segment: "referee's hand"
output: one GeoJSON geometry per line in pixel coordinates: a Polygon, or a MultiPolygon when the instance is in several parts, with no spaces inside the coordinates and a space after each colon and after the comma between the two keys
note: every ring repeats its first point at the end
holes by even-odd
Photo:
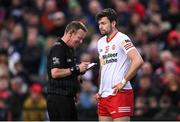
{"type": "Polygon", "coordinates": [[[87,68],[90,63],[91,62],[82,62],[82,63],[78,65],[80,69],[81,74],[82,73],[86,72],[87,68]]]}

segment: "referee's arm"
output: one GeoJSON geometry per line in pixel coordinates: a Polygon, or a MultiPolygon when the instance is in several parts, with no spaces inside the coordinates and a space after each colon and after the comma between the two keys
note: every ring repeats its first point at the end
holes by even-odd
{"type": "Polygon", "coordinates": [[[60,78],[68,76],[72,74],[70,70],[70,68],[62,69],[58,68],[55,68],[51,69],[51,74],[52,78],[56,79],[54,78],[60,78]]]}
{"type": "Polygon", "coordinates": [[[65,48],[61,43],[59,44],[58,44],[53,47],[52,48],[50,52],[49,60],[50,64],[50,67],[51,77],[55,79],[58,78],[66,77],[67,76],[71,75],[71,72],[69,68],[63,68],[65,63],[65,55],[64,50],[65,52],[65,48]]]}
{"type": "MultiPolygon", "coordinates": [[[[50,68],[51,76],[51,77],[55,79],[58,78],[62,78],[70,75],[74,73],[78,74],[76,70],[76,66],[71,67],[67,68],[63,68],[66,60],[65,58],[65,54],[64,52],[65,50],[63,46],[59,44],[59,45],[54,46],[51,51],[50,59],[50,63],[51,69],[50,68]],[[74,71],[73,71],[70,69],[74,69],[74,71]]],[[[82,72],[86,72],[89,62],[82,62],[81,64],[77,65],[78,69],[78,72],[82,73],[82,72]]]]}
{"type": "MultiPolygon", "coordinates": [[[[72,74],[71,68],[65,68],[67,69],[61,68],[52,68],[51,70],[51,74],[52,78],[60,78],[68,76],[72,74]]],[[[79,67],[80,73],[86,72],[89,62],[82,62],[81,64],[77,65],[79,67]]]]}

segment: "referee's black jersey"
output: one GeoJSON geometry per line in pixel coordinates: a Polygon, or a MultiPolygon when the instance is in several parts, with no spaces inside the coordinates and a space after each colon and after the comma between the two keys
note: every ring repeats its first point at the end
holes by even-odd
{"type": "Polygon", "coordinates": [[[74,54],[74,49],[67,46],[65,42],[60,39],[58,40],[57,40],[51,49],[48,55],[47,69],[48,75],[48,94],[66,95],[70,96],[74,96],[76,93],[80,88],[80,84],[77,79],[77,75],[72,75],[61,78],[52,78],[51,71],[52,68],[69,68],[76,65],[76,58],[74,54]]]}

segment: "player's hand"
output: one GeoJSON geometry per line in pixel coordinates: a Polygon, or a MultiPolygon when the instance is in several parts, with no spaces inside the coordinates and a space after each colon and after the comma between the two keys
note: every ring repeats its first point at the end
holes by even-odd
{"type": "Polygon", "coordinates": [[[94,97],[98,102],[101,97],[97,92],[94,97]]]}
{"type": "Polygon", "coordinates": [[[80,69],[81,74],[82,73],[86,72],[87,68],[90,63],[91,62],[82,62],[82,63],[78,65],[80,69]]]}
{"type": "Polygon", "coordinates": [[[115,90],[114,91],[113,94],[117,94],[118,93],[122,90],[125,85],[126,84],[124,84],[120,82],[121,83],[119,83],[111,88],[115,90]]]}

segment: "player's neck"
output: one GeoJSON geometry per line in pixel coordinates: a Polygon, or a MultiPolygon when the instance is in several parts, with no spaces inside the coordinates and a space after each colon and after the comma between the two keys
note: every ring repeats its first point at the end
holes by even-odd
{"type": "Polygon", "coordinates": [[[115,34],[119,31],[117,29],[113,29],[108,35],[107,33],[107,38],[112,38],[110,37],[114,36],[114,34],[115,34]]]}
{"type": "Polygon", "coordinates": [[[113,30],[111,33],[107,34],[107,42],[110,42],[113,37],[117,34],[118,30],[116,29],[117,30],[113,30]]]}

